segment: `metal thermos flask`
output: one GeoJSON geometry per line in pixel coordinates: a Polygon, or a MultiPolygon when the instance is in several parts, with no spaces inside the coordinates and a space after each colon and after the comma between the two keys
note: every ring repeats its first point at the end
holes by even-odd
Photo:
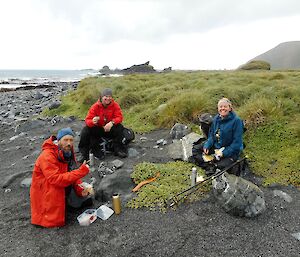
{"type": "Polygon", "coordinates": [[[120,195],[118,194],[114,194],[112,197],[112,201],[113,209],[115,213],[116,215],[117,213],[117,215],[121,213],[121,204],[120,195]]]}
{"type": "Polygon", "coordinates": [[[89,153],[89,157],[90,163],[88,164],[92,167],[94,167],[94,163],[95,165],[94,160],[94,154],[93,153],[89,153]]]}
{"type": "Polygon", "coordinates": [[[197,171],[196,167],[194,167],[192,168],[191,181],[191,186],[195,186],[196,184],[197,175],[197,171]]]}

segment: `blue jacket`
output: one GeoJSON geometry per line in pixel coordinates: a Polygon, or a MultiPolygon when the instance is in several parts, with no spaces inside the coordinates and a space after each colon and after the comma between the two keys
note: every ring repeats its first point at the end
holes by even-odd
{"type": "Polygon", "coordinates": [[[225,147],[225,150],[223,152],[223,157],[227,157],[235,159],[238,159],[240,153],[243,149],[243,128],[244,130],[243,122],[232,110],[228,116],[222,119],[219,114],[215,116],[211,125],[208,138],[204,145],[204,148],[211,149],[211,148],[216,149],[220,149],[221,147],[225,147]],[[219,134],[219,139],[218,141],[217,134],[219,134]]]}

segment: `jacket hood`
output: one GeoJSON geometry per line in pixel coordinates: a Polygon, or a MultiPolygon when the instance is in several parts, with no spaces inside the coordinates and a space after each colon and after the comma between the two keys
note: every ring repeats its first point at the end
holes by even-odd
{"type": "Polygon", "coordinates": [[[58,150],[58,145],[53,142],[56,140],[57,140],[55,136],[51,136],[51,137],[44,141],[43,145],[42,146],[42,150],[51,149],[58,150]]]}

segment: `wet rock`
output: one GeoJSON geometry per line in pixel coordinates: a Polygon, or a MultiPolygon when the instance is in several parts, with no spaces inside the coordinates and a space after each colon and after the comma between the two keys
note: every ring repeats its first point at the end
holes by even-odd
{"type": "Polygon", "coordinates": [[[124,162],[120,160],[117,159],[111,162],[113,168],[114,167],[116,169],[117,169],[121,168],[124,164],[124,162]]]}
{"type": "Polygon", "coordinates": [[[48,106],[49,110],[55,109],[59,107],[61,104],[60,102],[54,102],[52,103],[48,106]]]}
{"type": "Polygon", "coordinates": [[[31,186],[32,178],[31,177],[29,178],[25,178],[25,179],[21,181],[20,186],[23,188],[29,188],[31,186]]]}
{"type": "Polygon", "coordinates": [[[177,123],[171,128],[170,133],[172,139],[180,139],[182,138],[191,132],[191,129],[186,125],[178,123],[177,123]]]}
{"type": "Polygon", "coordinates": [[[136,149],[132,148],[129,148],[128,151],[128,156],[129,158],[136,157],[140,154],[139,153],[136,149]]]}
{"type": "Polygon", "coordinates": [[[300,232],[296,233],[293,233],[292,236],[298,240],[300,241],[300,232]]]}
{"type": "Polygon", "coordinates": [[[280,190],[273,190],[273,195],[276,196],[280,197],[280,198],[289,203],[291,203],[293,199],[292,198],[291,196],[284,192],[280,190]]]}
{"type": "Polygon", "coordinates": [[[225,172],[225,173],[220,176],[216,178],[212,181],[213,191],[214,195],[218,201],[225,211],[235,216],[254,217],[264,212],[266,209],[265,201],[263,192],[254,184],[242,178],[225,172]]]}

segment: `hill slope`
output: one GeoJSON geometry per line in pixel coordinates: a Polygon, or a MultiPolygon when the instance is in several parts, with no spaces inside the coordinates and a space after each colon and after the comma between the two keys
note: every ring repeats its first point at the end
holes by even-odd
{"type": "Polygon", "coordinates": [[[280,70],[289,69],[300,69],[300,41],[291,41],[289,42],[285,42],[280,44],[274,48],[260,55],[259,55],[252,59],[253,60],[261,60],[266,61],[271,64],[271,69],[282,69],[280,70]]]}

